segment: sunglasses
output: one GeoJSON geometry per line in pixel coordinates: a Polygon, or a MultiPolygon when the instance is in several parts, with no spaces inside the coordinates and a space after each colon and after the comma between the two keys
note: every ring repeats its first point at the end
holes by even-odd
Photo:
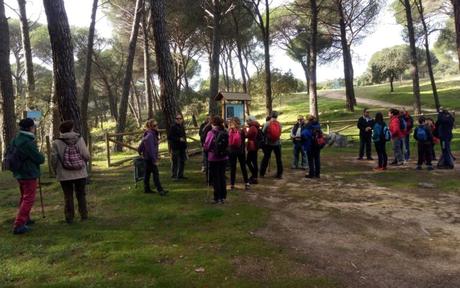
{"type": "Polygon", "coordinates": [[[182,118],[178,117],[177,116],[176,120],[182,120],[182,118]]]}

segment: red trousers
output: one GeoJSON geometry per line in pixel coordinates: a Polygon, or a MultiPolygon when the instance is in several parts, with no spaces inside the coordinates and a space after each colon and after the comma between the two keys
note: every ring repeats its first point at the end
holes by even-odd
{"type": "Polygon", "coordinates": [[[37,179],[26,179],[22,180],[18,180],[20,188],[21,196],[19,206],[19,210],[16,218],[14,224],[14,228],[21,227],[19,226],[25,225],[30,218],[30,212],[34,203],[36,194],[37,184],[37,179]]]}

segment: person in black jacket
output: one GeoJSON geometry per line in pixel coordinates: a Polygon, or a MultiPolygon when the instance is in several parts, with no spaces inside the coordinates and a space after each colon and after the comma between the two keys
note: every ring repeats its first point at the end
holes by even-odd
{"type": "Polygon", "coordinates": [[[370,117],[369,111],[366,107],[363,112],[363,116],[360,117],[358,121],[357,127],[359,128],[360,132],[360,144],[359,155],[358,160],[362,160],[364,155],[364,149],[366,149],[366,152],[367,160],[373,160],[371,153],[372,132],[372,128],[374,124],[374,120],[370,117]]]}
{"type": "Polygon", "coordinates": [[[451,143],[453,136],[452,130],[453,130],[455,120],[453,116],[449,113],[447,109],[441,109],[441,112],[439,112],[436,124],[436,129],[437,135],[441,142],[442,155],[438,163],[438,168],[442,168],[453,169],[454,165],[455,158],[453,156],[451,152],[451,143]]]}
{"type": "MultiPolygon", "coordinates": [[[[212,127],[210,121],[210,116],[208,115],[205,120],[200,126],[199,129],[199,133],[201,145],[202,148],[204,145],[207,133],[212,129],[212,127]]],[[[204,148],[202,151],[202,167],[201,171],[207,174],[207,168],[208,164],[207,157],[207,152],[204,151],[204,148]]]]}
{"type": "Polygon", "coordinates": [[[168,139],[170,148],[172,165],[171,166],[172,178],[177,180],[182,179],[188,179],[184,175],[184,169],[186,157],[186,152],[187,146],[185,129],[183,123],[183,117],[179,114],[177,114],[175,120],[176,123],[170,128],[168,135],[168,139]]]}

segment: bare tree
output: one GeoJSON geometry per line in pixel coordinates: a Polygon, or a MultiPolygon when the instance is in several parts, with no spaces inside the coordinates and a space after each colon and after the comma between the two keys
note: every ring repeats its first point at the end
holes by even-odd
{"type": "Polygon", "coordinates": [[[150,19],[147,19],[148,12],[147,7],[144,7],[143,16],[143,20],[142,25],[144,40],[143,46],[144,58],[144,76],[145,94],[147,105],[148,115],[148,119],[152,119],[154,117],[153,100],[153,94],[151,82],[150,78],[151,74],[150,62],[149,45],[148,29],[150,23],[150,19]]]}
{"type": "Polygon", "coordinates": [[[25,57],[25,71],[27,78],[27,95],[26,93],[27,104],[26,105],[30,107],[34,102],[35,94],[34,96],[35,88],[35,82],[33,66],[31,46],[29,32],[29,25],[27,17],[26,6],[26,0],[18,0],[18,3],[20,15],[21,28],[22,42],[23,49],[25,57]]]}
{"type": "Polygon", "coordinates": [[[43,1],[48,23],[48,27],[53,57],[53,67],[55,90],[57,97],[61,118],[64,120],[74,120],[75,131],[81,131],[81,125],[80,110],[77,101],[77,91],[74,70],[74,61],[73,48],[71,38],[71,34],[65,9],[63,0],[45,0],[43,1]]]}

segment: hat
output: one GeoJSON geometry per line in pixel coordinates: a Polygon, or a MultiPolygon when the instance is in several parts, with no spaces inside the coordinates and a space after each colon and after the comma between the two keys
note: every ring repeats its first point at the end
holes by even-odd
{"type": "Polygon", "coordinates": [[[24,118],[26,119],[22,119],[19,123],[19,126],[21,130],[25,130],[26,131],[30,130],[31,127],[35,126],[35,121],[30,118],[24,118]]]}
{"type": "Polygon", "coordinates": [[[272,117],[270,118],[275,118],[275,120],[278,116],[279,115],[277,111],[272,111],[270,116],[272,117]]]}
{"type": "Polygon", "coordinates": [[[251,122],[256,121],[256,117],[252,115],[250,115],[249,117],[248,115],[247,122],[251,122]]]}

